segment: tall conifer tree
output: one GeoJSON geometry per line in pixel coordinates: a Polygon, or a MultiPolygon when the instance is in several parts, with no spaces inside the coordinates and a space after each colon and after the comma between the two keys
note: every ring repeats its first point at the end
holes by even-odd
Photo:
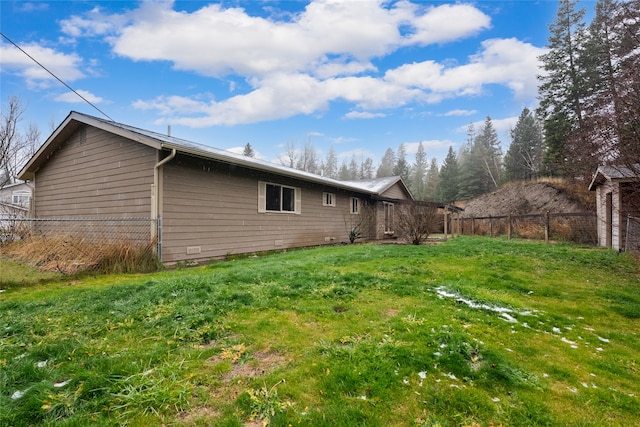
{"type": "Polygon", "coordinates": [[[589,74],[582,59],[586,43],[585,35],[584,9],[577,9],[577,0],[560,0],[556,20],[549,26],[548,51],[540,57],[544,72],[540,76],[539,96],[540,104],[538,114],[544,121],[545,138],[547,146],[546,166],[551,174],[572,173],[571,163],[567,161],[567,153],[577,153],[586,146],[587,136],[583,112],[589,74]]]}
{"type": "Polygon", "coordinates": [[[458,189],[459,173],[457,156],[452,146],[450,146],[446,157],[440,170],[440,175],[439,173],[440,180],[438,188],[439,195],[439,199],[441,202],[448,203],[455,201],[458,194],[458,189]]]}

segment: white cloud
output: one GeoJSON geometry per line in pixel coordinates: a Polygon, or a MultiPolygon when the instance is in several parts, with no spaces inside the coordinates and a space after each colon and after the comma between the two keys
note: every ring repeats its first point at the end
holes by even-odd
{"type": "Polygon", "coordinates": [[[104,99],[89,92],[84,90],[76,90],[78,94],[69,91],[54,98],[55,101],[69,103],[82,103],[86,102],[78,95],[79,94],[88,101],[94,104],[98,104],[104,102],[104,99]]]}
{"type": "Polygon", "coordinates": [[[476,110],[454,109],[443,114],[441,115],[446,117],[461,116],[468,116],[472,115],[477,114],[478,111],[476,110]]]}
{"type": "Polygon", "coordinates": [[[348,119],[366,119],[381,118],[386,116],[386,114],[382,113],[376,113],[360,111],[354,111],[347,113],[344,117],[348,119]]]}
{"type": "MultiPolygon", "coordinates": [[[[52,75],[15,47],[3,42],[0,46],[0,56],[3,60],[0,62],[1,72],[15,73],[25,80],[26,84],[30,89],[47,88],[54,84],[59,84],[52,75]]],[[[22,45],[21,48],[27,53],[59,78],[68,83],[85,77],[85,75],[81,70],[82,58],[75,54],[67,54],[33,43],[22,45]]]]}
{"type": "Polygon", "coordinates": [[[98,7],[83,16],[73,16],[61,22],[63,32],[72,37],[104,37],[112,44],[114,52],[137,61],[171,61],[176,69],[192,71],[207,76],[220,77],[234,73],[249,77],[261,77],[274,72],[307,72],[322,78],[341,75],[352,75],[376,70],[369,60],[386,55],[403,46],[446,42],[469,36],[489,27],[489,18],[473,6],[463,4],[432,7],[420,7],[407,1],[402,1],[391,6],[385,1],[351,1],[315,0],[299,13],[285,18],[275,16],[269,17],[251,16],[242,8],[210,4],[190,13],[173,10],[173,2],[143,2],[139,9],[121,14],[105,15],[98,7]],[[401,33],[401,28],[407,30],[405,35],[401,33]]]}
{"type": "MultiPolygon", "coordinates": [[[[233,95],[225,99],[206,97],[163,96],[134,102],[134,108],[155,110],[162,116],[161,120],[193,127],[250,123],[288,118],[297,115],[323,114],[335,100],[351,103],[353,111],[344,116],[349,119],[383,117],[379,110],[419,103],[437,103],[449,98],[482,94],[492,84],[508,86],[516,97],[534,96],[537,89],[537,58],[544,50],[515,39],[493,39],[484,41],[479,52],[460,65],[450,65],[430,60],[402,65],[390,70],[379,69],[385,56],[405,47],[450,42],[474,35],[491,27],[490,18],[471,4],[450,4],[427,6],[405,0],[397,2],[314,0],[300,12],[283,16],[253,16],[240,7],[226,7],[222,4],[209,4],[191,12],[174,10],[174,2],[143,2],[139,8],[119,14],[107,15],[97,8],[82,16],[74,16],[61,22],[62,31],[70,37],[99,37],[111,44],[114,53],[135,61],[168,61],[177,69],[221,79],[232,76],[245,80],[250,88],[242,94],[234,82],[229,87],[233,95]]],[[[462,109],[449,115],[471,114],[462,109]]]]}
{"type": "MultiPolygon", "coordinates": [[[[442,64],[431,61],[426,61],[418,63],[405,64],[395,69],[389,70],[385,75],[385,80],[410,87],[417,87],[436,95],[446,98],[457,96],[479,95],[485,85],[494,84],[503,84],[509,87],[517,97],[534,96],[537,92],[537,82],[538,58],[545,50],[512,38],[508,39],[492,39],[482,42],[482,51],[470,57],[467,64],[447,68],[442,64]]],[[[439,96],[432,99],[439,101],[439,96]]]]}
{"type": "Polygon", "coordinates": [[[17,3],[14,10],[18,12],[30,13],[37,12],[45,11],[49,9],[49,4],[45,2],[26,2],[22,3],[17,3]]]}
{"type": "Polygon", "coordinates": [[[136,15],[129,12],[109,15],[103,13],[99,7],[95,7],[83,16],[73,15],[68,19],[60,20],[60,25],[61,31],[69,37],[73,38],[86,37],[97,37],[110,36],[116,33],[128,23],[136,15]]]}
{"type": "Polygon", "coordinates": [[[455,40],[476,34],[482,30],[490,28],[490,18],[472,5],[468,4],[445,4],[439,6],[429,7],[426,13],[416,16],[412,20],[411,24],[415,27],[415,32],[405,40],[405,44],[424,44],[442,43],[455,40]]]}

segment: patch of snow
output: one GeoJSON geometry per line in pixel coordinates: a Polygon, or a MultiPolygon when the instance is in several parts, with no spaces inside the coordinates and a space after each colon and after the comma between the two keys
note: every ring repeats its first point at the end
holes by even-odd
{"type": "Polygon", "coordinates": [[[611,340],[598,336],[597,338],[601,341],[605,343],[609,343],[610,341],[611,340]]]}
{"type": "Polygon", "coordinates": [[[603,351],[603,348],[599,347],[595,349],[597,350],[595,351],[601,352],[599,351],[603,351]]]}
{"type": "Polygon", "coordinates": [[[573,393],[577,393],[577,389],[574,387],[567,387],[569,391],[571,391],[573,393]]]}
{"type": "Polygon", "coordinates": [[[19,399],[24,396],[25,392],[26,391],[17,391],[13,393],[11,397],[12,400],[16,400],[19,399]]]}
{"type": "Polygon", "coordinates": [[[556,327],[553,327],[552,330],[555,333],[561,333],[561,329],[556,327]]]}
{"type": "Polygon", "coordinates": [[[518,323],[518,320],[516,319],[512,316],[507,313],[504,313],[504,312],[500,314],[500,317],[504,320],[510,323],[518,323]]]}
{"type": "MultiPolygon", "coordinates": [[[[439,287],[435,289],[437,294],[440,298],[454,298],[458,303],[462,303],[473,309],[482,309],[491,311],[499,313],[503,316],[507,313],[515,313],[513,309],[493,305],[483,304],[477,302],[463,297],[459,294],[447,291],[444,287],[439,287]]],[[[514,317],[509,315],[508,319],[513,319],[517,324],[517,321],[514,317]]]]}
{"type": "Polygon", "coordinates": [[[425,379],[426,377],[426,372],[422,371],[418,373],[418,375],[421,379],[425,379]]]}
{"type": "Polygon", "coordinates": [[[65,386],[70,383],[71,380],[66,380],[66,381],[55,383],[52,385],[56,388],[60,388],[65,386]]]}
{"type": "Polygon", "coordinates": [[[500,399],[498,397],[494,397],[493,399],[492,397],[492,401],[498,403],[496,402],[500,402],[500,399]]]}
{"type": "Polygon", "coordinates": [[[45,361],[38,362],[36,365],[38,368],[42,368],[46,367],[47,363],[46,359],[45,361]]]}

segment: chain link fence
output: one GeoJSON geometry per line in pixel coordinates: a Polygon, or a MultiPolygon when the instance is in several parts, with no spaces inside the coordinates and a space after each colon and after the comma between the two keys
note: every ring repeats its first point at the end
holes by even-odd
{"type": "Polygon", "coordinates": [[[593,213],[544,213],[542,214],[510,215],[478,217],[466,217],[452,218],[451,228],[453,232],[462,235],[478,235],[494,237],[500,236],[549,241],[564,241],[592,245],[597,245],[597,216],[593,213]]]}
{"type": "Polygon", "coordinates": [[[636,216],[628,215],[626,224],[625,243],[625,251],[627,252],[640,253],[640,216],[636,216]]]}
{"type": "Polygon", "coordinates": [[[96,270],[108,272],[127,272],[152,271],[158,268],[159,239],[160,231],[156,220],[149,218],[23,218],[0,216],[0,250],[4,255],[22,260],[45,270],[55,270],[65,273],[74,273],[85,270],[96,270]]]}

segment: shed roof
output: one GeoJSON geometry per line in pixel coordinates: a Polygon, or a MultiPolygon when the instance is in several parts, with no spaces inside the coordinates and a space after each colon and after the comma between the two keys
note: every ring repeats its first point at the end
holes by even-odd
{"type": "Polygon", "coordinates": [[[19,178],[23,180],[33,180],[36,172],[66,139],[81,126],[89,125],[160,150],[174,150],[187,155],[209,159],[276,174],[309,182],[371,195],[380,195],[397,183],[403,186],[409,196],[413,198],[404,181],[399,177],[380,178],[371,180],[355,181],[342,181],[329,178],[266,161],[174,137],[73,111],[65,119],[49,137],[19,173],[19,178]]]}
{"type": "Polygon", "coordinates": [[[613,165],[607,166],[599,166],[589,186],[589,191],[595,191],[596,187],[607,181],[628,181],[640,179],[640,164],[635,164],[630,166],[621,165],[617,166],[613,165]]]}

